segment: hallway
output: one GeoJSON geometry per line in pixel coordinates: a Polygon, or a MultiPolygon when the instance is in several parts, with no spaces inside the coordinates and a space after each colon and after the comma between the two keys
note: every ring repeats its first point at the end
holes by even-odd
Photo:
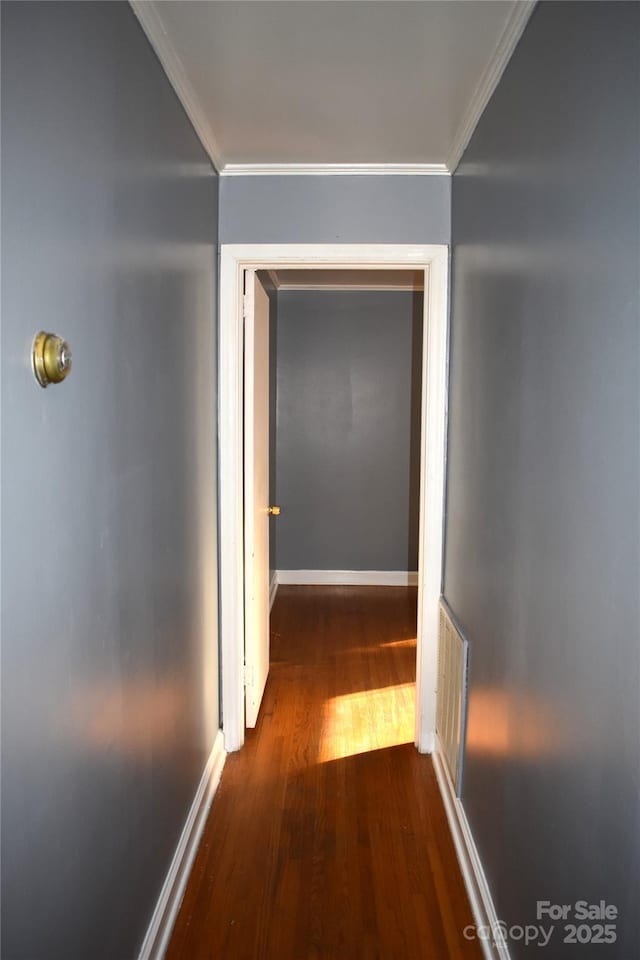
{"type": "Polygon", "coordinates": [[[244,750],[228,758],[175,928],[166,960],[250,960],[303,960],[309,958],[412,960],[481,957],[478,945],[464,940],[463,928],[473,922],[430,758],[420,756],[413,747],[414,723],[416,589],[280,586],[272,614],[272,666],[257,727],[248,733],[244,750]]]}

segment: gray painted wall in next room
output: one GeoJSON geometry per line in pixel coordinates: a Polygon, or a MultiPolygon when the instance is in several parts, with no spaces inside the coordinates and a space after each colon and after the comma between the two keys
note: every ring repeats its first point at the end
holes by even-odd
{"type": "Polygon", "coordinates": [[[124,3],[2,3],[2,960],[135,960],[218,729],[217,664],[215,285],[217,178],[130,7],[124,3]],[[73,368],[67,382],[41,390],[30,372],[30,340],[40,327],[65,335],[73,351],[73,368]]]}
{"type": "MultiPolygon", "coordinates": [[[[550,959],[638,956],[637,904],[640,885],[639,665],[640,407],[639,231],[640,227],[640,6],[635,3],[542,3],[536,10],[453,179],[453,285],[450,418],[445,593],[471,644],[471,691],[463,800],[501,919],[510,924],[536,923],[536,900],[570,904],[581,898],[615,904],[620,912],[615,945],[564,945],[559,929],[543,954],[550,959]]],[[[510,943],[512,958],[540,954],[540,947],[510,943]]]]}
{"type": "Polygon", "coordinates": [[[278,569],[381,570],[417,570],[420,423],[422,294],[402,291],[279,291],[278,298],[277,389],[277,492],[282,514],[278,521],[277,562],[278,569]]]}
{"type": "Polygon", "coordinates": [[[391,243],[406,244],[449,243],[451,232],[450,216],[451,180],[448,176],[266,176],[222,177],[220,181],[220,243],[391,243]]]}

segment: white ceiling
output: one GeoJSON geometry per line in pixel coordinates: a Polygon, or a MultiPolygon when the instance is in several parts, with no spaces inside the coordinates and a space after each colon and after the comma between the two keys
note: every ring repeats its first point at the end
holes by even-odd
{"type": "Polygon", "coordinates": [[[244,165],[397,165],[405,172],[441,172],[455,165],[521,33],[533,6],[526,0],[311,0],[130,0],[218,169],[228,173],[253,172],[244,165]]]}

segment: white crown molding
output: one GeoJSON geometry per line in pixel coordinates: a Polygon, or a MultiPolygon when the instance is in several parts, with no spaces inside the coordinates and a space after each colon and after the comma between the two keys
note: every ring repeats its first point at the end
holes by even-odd
{"type": "Polygon", "coordinates": [[[194,129],[216,170],[220,171],[223,166],[222,156],[206,114],[187,76],[186,72],[180,59],[169,39],[157,9],[154,0],[129,0],[130,5],[159,60],[194,129]]]}
{"type": "Polygon", "coordinates": [[[253,163],[226,163],[220,171],[221,177],[242,176],[386,176],[391,175],[400,176],[449,176],[449,170],[445,164],[421,163],[410,164],[388,163],[377,164],[357,163],[334,164],[278,163],[261,164],[253,163]]]}
{"type": "Polygon", "coordinates": [[[498,84],[537,3],[537,0],[516,0],[511,13],[490,59],[477,85],[472,98],[454,137],[450,151],[447,158],[446,167],[450,173],[454,173],[485,109],[498,84]]]}

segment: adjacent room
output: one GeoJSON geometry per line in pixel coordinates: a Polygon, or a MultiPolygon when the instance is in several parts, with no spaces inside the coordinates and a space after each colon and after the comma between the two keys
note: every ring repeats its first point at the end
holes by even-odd
{"type": "MultiPolygon", "coordinates": [[[[276,605],[272,617],[272,645],[281,641],[277,618],[287,617],[290,605],[316,612],[321,635],[315,653],[301,649],[299,655],[322,656],[322,647],[333,648],[341,628],[331,615],[343,619],[344,642],[356,655],[334,665],[338,678],[353,674],[338,698],[334,696],[325,710],[341,711],[369,713],[369,722],[344,724],[354,741],[343,748],[355,753],[415,740],[415,683],[422,376],[423,278],[419,271],[280,271],[264,277],[277,285],[271,294],[270,356],[271,443],[270,502],[279,506],[280,514],[270,518],[270,594],[276,605]],[[374,721],[390,709],[395,723],[387,729],[374,721]],[[372,612],[381,605],[387,610],[386,619],[372,612]]],[[[319,746],[322,754],[340,749],[328,742],[319,746]]],[[[298,630],[298,644],[306,645],[304,630],[298,630]]],[[[331,737],[329,723],[321,736],[331,737]]]]}

